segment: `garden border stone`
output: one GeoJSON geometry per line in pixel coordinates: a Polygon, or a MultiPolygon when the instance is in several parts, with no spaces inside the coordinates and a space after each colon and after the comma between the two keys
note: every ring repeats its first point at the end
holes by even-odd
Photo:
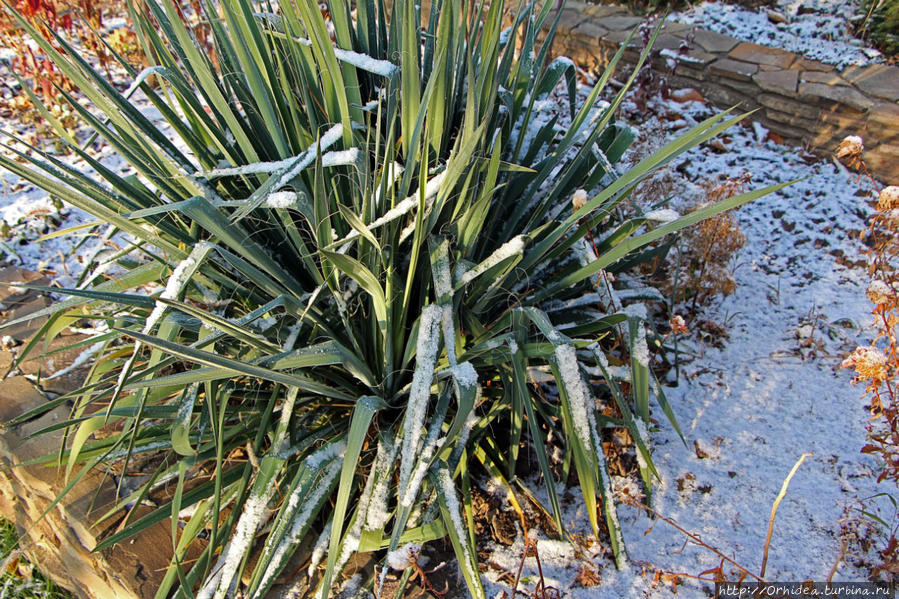
{"type": "MultiPolygon", "coordinates": [[[[27,461],[56,453],[62,441],[61,429],[30,438],[33,433],[70,417],[70,405],[64,404],[39,417],[10,428],[4,424],[58,395],[78,388],[84,369],[53,379],[43,378],[39,387],[32,380],[37,372],[57,371],[71,363],[80,350],[64,350],[82,337],[63,332],[48,349],[61,351],[48,358],[23,363],[21,369],[0,381],[0,463],[0,516],[14,523],[22,539],[23,552],[50,579],[80,599],[151,599],[154,595],[171,557],[171,525],[168,519],[149,528],[135,538],[100,552],[92,551],[99,541],[118,520],[112,519],[102,529],[93,525],[94,521],[115,503],[115,482],[98,470],[89,472],[45,517],[40,517],[65,486],[65,472],[54,465],[22,465],[27,461]]],[[[8,285],[13,282],[46,283],[40,275],[12,267],[2,267],[0,274],[0,301],[6,308],[5,319],[12,320],[33,313],[47,305],[49,301],[32,291],[21,291],[8,285]]],[[[3,332],[22,347],[47,319],[36,318],[3,332]]],[[[3,374],[9,372],[14,360],[12,351],[0,350],[0,368],[3,374]]]]}

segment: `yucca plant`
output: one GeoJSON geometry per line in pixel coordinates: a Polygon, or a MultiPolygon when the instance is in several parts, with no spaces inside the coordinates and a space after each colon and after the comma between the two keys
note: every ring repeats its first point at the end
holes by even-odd
{"type": "MultiPolygon", "coordinates": [[[[32,167],[3,156],[1,165],[109,225],[104,234],[126,233],[134,243],[118,254],[93,261],[76,288],[53,291],[71,296],[47,309],[48,322],[21,353],[21,360],[76,320],[104,321],[110,329],[81,343],[97,356],[84,387],[22,416],[22,420],[73,400],[67,445],[60,454],[72,485],[91,468],[106,465],[121,474],[137,456],[157,456],[139,489],[124,493],[110,517],[177,482],[159,507],[138,518],[133,508],[103,548],[171,516],[174,557],[157,597],[263,596],[302,540],[318,538],[309,571],[319,596],[326,597],[353,552],[373,552],[379,558],[406,545],[449,536],[471,596],[483,597],[471,525],[471,467],[504,481],[516,494],[534,495],[515,473],[521,447],[531,445],[547,484],[556,481],[547,452],[548,435],[565,445],[564,475],[573,462],[595,534],[608,539],[620,564],[625,558],[602,447],[603,427],[626,427],[634,438],[647,488],[654,473],[647,434],[651,396],[677,427],[649,363],[646,309],[621,305],[603,273],[622,271],[665,250],[658,242],[693,223],[774,189],[744,194],[662,224],[620,206],[637,184],[654,170],[742,117],[714,116],[623,174],[614,165],[634,138],[629,128],[613,121],[624,90],[609,105],[597,104],[611,68],[578,105],[574,64],[549,55],[557,14],[550,5],[521,4],[503,30],[504,4],[437,0],[423,16],[413,0],[329,2],[327,20],[313,0],[286,0],[277,6],[232,0],[204,4],[218,62],[201,52],[170,2],[147,0],[147,12],[131,9],[145,53],[158,64],[135,76],[135,85],[167,120],[167,130],[153,124],[62,39],[37,42],[90,101],[91,111],[69,97],[84,123],[132,164],[138,175],[123,178],[100,164],[48,113],[59,134],[104,180],[93,180],[49,154],[5,146],[32,167]],[[535,119],[535,105],[558,87],[567,87],[570,126],[535,119]],[[528,375],[534,367],[553,375],[552,395],[539,394],[528,375]],[[613,419],[598,413],[595,391],[621,415],[613,419]],[[187,550],[202,536],[200,559],[183,565],[187,550]]],[[[550,512],[564,532],[555,485],[548,484],[550,512]]]]}

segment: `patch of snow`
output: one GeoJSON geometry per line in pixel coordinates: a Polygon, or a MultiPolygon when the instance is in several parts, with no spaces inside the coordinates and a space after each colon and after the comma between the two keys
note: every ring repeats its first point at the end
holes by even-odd
{"type": "Polygon", "coordinates": [[[408,403],[405,414],[401,461],[399,488],[406,489],[412,474],[413,465],[417,462],[421,430],[424,425],[439,345],[442,310],[439,306],[432,304],[426,307],[421,315],[417,342],[416,365],[410,389],[408,403]]]}
{"type": "Polygon", "coordinates": [[[482,262],[469,270],[462,274],[457,282],[459,286],[466,284],[509,257],[522,254],[524,250],[525,244],[523,235],[518,235],[505,243],[496,250],[482,262]]]}
{"type": "Polygon", "coordinates": [[[663,224],[675,221],[681,216],[678,212],[669,208],[664,209],[658,209],[648,212],[643,215],[647,220],[658,222],[663,224]]]}
{"type": "Polygon", "coordinates": [[[865,48],[863,42],[852,37],[851,27],[846,18],[861,10],[856,2],[843,0],[819,0],[811,7],[809,0],[779,0],[778,5],[786,18],[782,23],[773,23],[766,12],[748,9],[739,5],[715,1],[698,4],[687,10],[672,13],[667,20],[690,24],[745,41],[786,50],[842,68],[852,65],[864,65],[884,61],[879,51],[871,48],[865,48]]]}

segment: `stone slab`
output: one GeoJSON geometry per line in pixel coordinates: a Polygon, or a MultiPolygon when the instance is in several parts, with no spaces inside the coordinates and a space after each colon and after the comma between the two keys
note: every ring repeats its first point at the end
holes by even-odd
{"type": "Polygon", "coordinates": [[[662,33],[667,33],[678,37],[683,38],[695,27],[686,23],[666,22],[662,28],[662,33]]]}
{"type": "Polygon", "coordinates": [[[728,58],[721,58],[711,63],[708,68],[711,73],[739,80],[747,81],[751,81],[753,75],[759,70],[758,65],[728,58]]]}
{"type": "Polygon", "coordinates": [[[608,35],[609,30],[597,24],[597,22],[593,20],[587,20],[578,25],[571,33],[575,37],[581,37],[592,40],[594,42],[608,35]]]}
{"type": "Polygon", "coordinates": [[[797,90],[799,77],[799,72],[794,70],[783,69],[774,71],[762,71],[755,74],[752,79],[762,90],[780,93],[793,95],[797,90]]]}
{"type": "Polygon", "coordinates": [[[588,4],[583,10],[584,14],[594,19],[600,19],[618,15],[622,15],[627,16],[628,14],[625,10],[618,6],[614,6],[599,4],[588,4]]]}
{"type": "Polygon", "coordinates": [[[750,110],[756,107],[755,101],[749,99],[746,94],[738,90],[727,87],[721,84],[717,84],[707,81],[701,88],[703,95],[707,98],[711,100],[713,104],[720,106],[739,106],[744,110],[750,110]]]}
{"type": "Polygon", "coordinates": [[[818,119],[822,111],[816,106],[801,102],[795,99],[787,98],[779,94],[761,93],[756,97],[761,105],[771,109],[786,113],[795,114],[813,122],[818,119]]]}
{"type": "Polygon", "coordinates": [[[815,71],[828,72],[836,70],[834,66],[815,60],[810,59],[800,56],[796,60],[790,67],[793,68],[804,71],[815,71]]]}
{"type": "Polygon", "coordinates": [[[888,102],[879,102],[872,108],[868,114],[868,119],[873,122],[885,127],[888,132],[895,132],[899,133],[899,104],[888,102]]]}
{"type": "Polygon", "coordinates": [[[792,114],[784,113],[770,109],[765,109],[764,113],[765,117],[765,126],[785,138],[793,141],[804,142],[810,142],[812,137],[807,127],[807,123],[792,114]]]}
{"type": "Polygon", "coordinates": [[[827,72],[810,70],[812,71],[802,71],[800,77],[801,81],[804,82],[821,83],[827,85],[841,85],[846,86],[851,85],[846,81],[835,71],[827,72]]]}
{"type": "Polygon", "coordinates": [[[832,104],[840,104],[855,112],[864,113],[875,106],[875,101],[869,98],[854,88],[841,86],[831,86],[819,83],[801,83],[798,88],[800,99],[825,105],[832,104]]]}
{"type": "Polygon", "coordinates": [[[668,50],[677,51],[683,42],[683,38],[667,33],[661,33],[657,38],[653,46],[653,50],[657,52],[663,50],[668,50]]]}
{"type": "MultiPolygon", "coordinates": [[[[749,42],[740,42],[729,37],[682,23],[665,23],[650,65],[666,76],[672,88],[687,87],[695,88],[714,105],[721,107],[764,108],[758,117],[771,123],[783,137],[810,143],[823,152],[830,152],[839,140],[836,136],[852,128],[866,135],[866,160],[877,176],[886,181],[895,180],[899,170],[888,160],[899,151],[899,66],[877,65],[866,67],[851,67],[843,73],[831,65],[783,50],[749,42]],[[692,46],[686,57],[679,57],[672,75],[670,57],[659,55],[662,50],[670,54],[680,49],[680,40],[693,36],[692,46]]],[[[585,24],[579,34],[567,39],[561,35],[556,49],[568,43],[572,57],[601,70],[629,33],[641,21],[615,8],[600,6],[583,8],[583,14],[601,17],[607,15],[613,24],[608,34],[594,42],[590,39],[601,31],[585,24]]],[[[638,35],[624,55],[620,68],[626,71],[636,60],[643,43],[638,35]]],[[[606,28],[606,20],[602,19],[596,26],[606,28]]]]}
{"type": "Polygon", "coordinates": [[[759,88],[755,83],[732,79],[723,79],[716,82],[717,85],[738,92],[743,95],[742,103],[743,107],[757,104],[756,96],[758,95],[759,88]]]}
{"type": "MultiPolygon", "coordinates": [[[[608,35],[604,36],[602,40],[620,45],[624,43],[630,35],[630,30],[611,30],[608,35]]],[[[642,43],[638,34],[631,39],[631,41],[628,46],[632,48],[637,48],[641,47],[642,43]]],[[[603,20],[603,24],[605,25],[606,20],[603,20]]]]}
{"type": "Polygon", "coordinates": [[[707,65],[715,61],[718,58],[716,54],[703,51],[697,48],[690,48],[684,53],[679,55],[678,59],[679,63],[688,63],[692,65],[707,65]]]}
{"type": "Polygon", "coordinates": [[[899,100],[899,67],[885,64],[876,64],[863,67],[848,67],[843,74],[844,78],[854,84],[862,91],[872,96],[894,102],[899,100]]]}
{"type": "Polygon", "coordinates": [[[693,42],[708,52],[721,53],[727,53],[734,49],[738,44],[738,40],[726,35],[703,29],[696,29],[693,42]]]}
{"type": "Polygon", "coordinates": [[[605,27],[611,31],[630,31],[645,21],[639,17],[623,16],[614,16],[603,18],[601,22],[602,26],[605,27]]]}
{"type": "MultiPolygon", "coordinates": [[[[66,481],[55,466],[12,466],[28,459],[55,453],[62,439],[62,431],[56,431],[28,439],[27,435],[69,417],[69,407],[64,405],[17,427],[4,429],[0,434],[0,508],[3,516],[13,521],[21,532],[28,531],[25,553],[42,566],[42,572],[82,599],[150,599],[158,587],[169,559],[166,549],[171,547],[171,525],[168,520],[148,529],[131,543],[124,543],[102,552],[92,551],[105,531],[92,526],[93,519],[110,507],[114,499],[114,483],[98,471],[88,473],[41,521],[37,519],[63,487],[66,481]]],[[[45,397],[36,391],[24,377],[13,377],[0,383],[0,420],[5,421],[47,401],[45,397]]]]}
{"type": "Polygon", "coordinates": [[[584,22],[587,18],[584,14],[576,10],[566,7],[562,12],[559,18],[558,29],[560,33],[568,31],[569,32],[577,28],[577,26],[584,22]]]}
{"type": "Polygon", "coordinates": [[[788,67],[794,62],[797,57],[794,53],[749,42],[741,42],[729,52],[728,57],[735,60],[739,60],[759,65],[762,64],[784,68],[788,67]]]}

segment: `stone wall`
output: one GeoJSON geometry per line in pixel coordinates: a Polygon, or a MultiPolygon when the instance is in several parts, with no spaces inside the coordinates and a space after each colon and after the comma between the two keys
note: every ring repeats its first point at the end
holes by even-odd
{"type": "MultiPolygon", "coordinates": [[[[22,539],[20,543],[26,555],[47,576],[80,599],[151,599],[172,557],[171,525],[168,519],[149,528],[137,537],[101,552],[93,551],[99,541],[118,520],[113,518],[102,527],[94,526],[95,520],[115,504],[115,482],[98,470],[89,472],[54,507],[44,514],[66,484],[65,471],[53,465],[24,464],[32,460],[57,453],[62,442],[62,431],[58,430],[37,436],[31,435],[70,418],[70,405],[64,404],[38,418],[33,418],[13,427],[5,426],[0,431],[0,515],[14,523],[22,539]]],[[[63,333],[49,349],[61,351],[46,359],[24,362],[16,374],[0,380],[0,423],[4,424],[48,401],[49,397],[79,388],[84,370],[54,379],[43,379],[40,390],[28,379],[40,369],[45,374],[71,363],[81,349],[64,349],[84,337],[63,333]]],[[[1,283],[24,281],[39,285],[49,283],[38,275],[12,267],[0,268],[0,299],[9,321],[46,307],[47,301],[33,292],[20,293],[1,283]]],[[[46,319],[37,318],[3,331],[19,343],[30,338],[46,319]]],[[[13,363],[13,354],[4,348],[0,353],[0,373],[8,372],[13,363]]]]}
{"type": "MultiPolygon", "coordinates": [[[[899,184],[899,67],[884,65],[840,69],[786,51],[739,40],[707,30],[695,29],[689,51],[677,59],[675,69],[671,72],[672,59],[691,30],[691,26],[668,22],[659,36],[653,50],[652,66],[661,74],[665,73],[672,88],[694,88],[721,109],[736,106],[745,110],[759,110],[753,117],[788,142],[801,144],[822,155],[830,155],[846,135],[859,135],[865,140],[865,164],[880,179],[891,184],[899,184]]],[[[575,0],[568,0],[563,11],[553,50],[555,54],[565,54],[585,67],[603,69],[634,27],[643,22],[620,7],[589,4],[575,0]]],[[[642,42],[637,38],[621,59],[626,67],[636,63],[642,42]]]]}

